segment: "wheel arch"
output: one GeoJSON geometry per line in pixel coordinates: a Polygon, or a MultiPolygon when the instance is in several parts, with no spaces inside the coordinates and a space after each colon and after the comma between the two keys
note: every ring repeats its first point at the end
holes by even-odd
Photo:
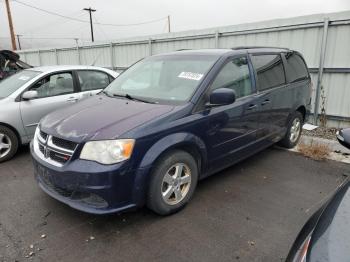
{"type": "Polygon", "coordinates": [[[0,126],[3,126],[8,128],[15,133],[16,136],[18,140],[18,144],[20,145],[22,144],[22,140],[20,135],[18,131],[12,126],[6,123],[2,122],[0,122],[0,126]]]}
{"type": "Polygon", "coordinates": [[[303,105],[300,106],[295,110],[301,113],[303,117],[303,121],[305,121],[306,115],[306,107],[303,105]]]}
{"type": "Polygon", "coordinates": [[[158,141],[147,151],[140,164],[140,168],[151,166],[161,157],[165,154],[173,150],[182,150],[192,155],[197,162],[198,163],[199,171],[202,171],[206,164],[207,160],[207,151],[205,143],[197,136],[193,134],[189,133],[177,133],[166,136],[158,141]]]}
{"type": "Polygon", "coordinates": [[[147,172],[137,172],[135,179],[135,185],[134,198],[135,202],[142,206],[145,202],[145,197],[149,186],[149,179],[152,172],[154,164],[163,156],[173,150],[182,150],[192,155],[198,164],[199,178],[201,173],[205,169],[207,161],[207,150],[204,142],[197,136],[193,134],[189,133],[176,133],[166,136],[159,140],[152,146],[148,150],[145,154],[139,166],[139,170],[147,170],[147,172]]]}

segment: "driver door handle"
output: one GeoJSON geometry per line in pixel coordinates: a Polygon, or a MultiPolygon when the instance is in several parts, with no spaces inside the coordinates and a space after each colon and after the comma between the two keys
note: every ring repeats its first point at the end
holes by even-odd
{"type": "Polygon", "coordinates": [[[270,100],[269,99],[265,99],[261,104],[262,106],[270,103],[270,100]]]}
{"type": "Polygon", "coordinates": [[[257,106],[256,104],[250,104],[247,109],[248,110],[252,110],[258,107],[257,106]]]}

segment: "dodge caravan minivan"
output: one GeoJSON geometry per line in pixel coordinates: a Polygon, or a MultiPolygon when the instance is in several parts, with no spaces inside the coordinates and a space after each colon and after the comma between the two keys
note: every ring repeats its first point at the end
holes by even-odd
{"type": "Polygon", "coordinates": [[[306,64],[300,53],[285,48],[253,47],[229,49],[186,50],[147,57],[130,67],[99,94],[66,108],[51,113],[42,119],[37,128],[31,147],[36,179],[41,189],[54,198],[78,210],[96,214],[105,214],[136,208],[145,205],[160,215],[167,215],[182,209],[193,195],[198,181],[258,152],[277,142],[284,147],[291,148],[298,143],[302,126],[310,106],[311,81],[306,64]]]}

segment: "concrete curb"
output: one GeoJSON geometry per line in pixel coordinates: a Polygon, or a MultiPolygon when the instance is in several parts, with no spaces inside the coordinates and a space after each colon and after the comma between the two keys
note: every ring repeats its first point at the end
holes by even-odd
{"type": "MultiPolygon", "coordinates": [[[[300,143],[310,144],[311,142],[320,144],[324,144],[328,146],[330,148],[331,152],[329,156],[326,158],[328,159],[341,162],[350,164],[350,150],[340,145],[338,141],[326,139],[318,137],[315,137],[302,135],[300,139],[300,143]]],[[[297,148],[297,147],[294,148],[289,150],[295,152],[299,152],[297,148]]]]}

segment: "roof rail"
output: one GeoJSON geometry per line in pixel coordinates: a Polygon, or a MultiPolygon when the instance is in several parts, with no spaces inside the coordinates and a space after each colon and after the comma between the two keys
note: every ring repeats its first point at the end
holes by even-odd
{"type": "Polygon", "coordinates": [[[191,50],[193,49],[189,49],[183,48],[185,49],[179,49],[175,51],[182,51],[191,50]]]}
{"type": "Polygon", "coordinates": [[[257,49],[264,48],[279,49],[289,50],[289,48],[280,47],[264,46],[240,46],[231,48],[233,50],[249,49],[257,49]]]}

